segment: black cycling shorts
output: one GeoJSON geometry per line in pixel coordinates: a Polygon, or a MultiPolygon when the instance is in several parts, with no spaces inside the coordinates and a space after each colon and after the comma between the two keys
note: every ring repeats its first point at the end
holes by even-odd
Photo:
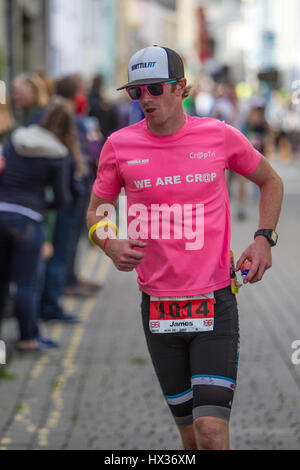
{"type": "Polygon", "coordinates": [[[142,311],[143,323],[147,344],[158,379],[167,402],[177,424],[183,426],[192,424],[195,419],[205,416],[215,417],[229,420],[237,376],[239,339],[239,325],[236,299],[230,286],[215,292],[215,322],[213,331],[200,332],[168,333],[150,333],[149,326],[150,296],[144,293],[142,295],[142,311]]]}

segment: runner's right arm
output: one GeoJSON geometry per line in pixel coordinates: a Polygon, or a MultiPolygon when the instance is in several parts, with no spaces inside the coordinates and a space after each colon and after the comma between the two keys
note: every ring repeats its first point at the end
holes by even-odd
{"type": "MultiPolygon", "coordinates": [[[[112,260],[118,270],[127,272],[132,271],[139,265],[146,255],[145,252],[135,249],[135,247],[144,248],[148,245],[140,240],[125,240],[111,239],[106,243],[105,252],[112,260]]],[[[87,215],[87,224],[89,229],[98,222],[107,217],[104,210],[104,215],[97,215],[98,210],[100,205],[111,205],[115,208],[118,198],[118,197],[111,199],[104,199],[97,197],[93,191],[92,193],[87,215]]],[[[97,232],[95,230],[93,237],[94,242],[102,249],[104,248],[105,239],[101,239],[97,236],[97,232]]]]}

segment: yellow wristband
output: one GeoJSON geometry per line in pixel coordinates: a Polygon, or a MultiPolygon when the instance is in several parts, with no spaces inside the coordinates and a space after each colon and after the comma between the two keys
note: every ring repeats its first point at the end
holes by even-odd
{"type": "Polygon", "coordinates": [[[109,226],[113,228],[117,237],[118,233],[118,227],[114,224],[112,222],[106,221],[100,221],[92,226],[89,231],[89,238],[92,244],[97,245],[93,239],[93,236],[98,227],[104,227],[109,226]]]}

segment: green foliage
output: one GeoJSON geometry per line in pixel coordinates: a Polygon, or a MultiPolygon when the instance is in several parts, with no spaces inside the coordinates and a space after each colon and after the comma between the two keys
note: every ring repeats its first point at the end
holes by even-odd
{"type": "Polygon", "coordinates": [[[0,380],[15,380],[17,378],[17,374],[10,372],[6,367],[2,367],[1,369],[0,367],[0,380]]]}

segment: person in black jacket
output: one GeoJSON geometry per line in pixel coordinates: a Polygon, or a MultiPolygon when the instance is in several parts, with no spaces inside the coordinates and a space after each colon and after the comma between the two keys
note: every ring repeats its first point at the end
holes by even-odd
{"type": "Polygon", "coordinates": [[[11,283],[15,284],[16,290],[14,298],[15,304],[15,315],[18,321],[20,337],[17,346],[21,352],[41,350],[42,342],[39,333],[37,318],[37,311],[38,271],[43,241],[43,223],[46,210],[51,208],[57,210],[69,204],[72,199],[70,190],[71,184],[71,179],[79,179],[82,171],[81,161],[73,156],[75,147],[72,114],[64,99],[55,99],[48,108],[40,124],[27,127],[21,127],[14,131],[9,141],[4,148],[5,169],[0,181],[0,320],[3,315],[5,304],[11,283]],[[46,188],[52,188],[53,197],[52,201],[46,202],[45,195],[46,188]]]}
{"type": "Polygon", "coordinates": [[[56,83],[56,94],[65,99],[72,110],[73,121],[80,154],[85,163],[86,173],[81,182],[79,189],[78,185],[72,187],[74,196],[72,205],[66,207],[57,214],[53,240],[54,255],[47,263],[45,275],[45,286],[41,297],[40,312],[40,318],[46,321],[58,321],[66,323],[73,323],[78,321],[77,317],[66,312],[60,300],[62,294],[77,295],[84,297],[96,294],[100,286],[80,279],[76,269],[76,261],[78,252],[80,236],[86,228],[85,223],[85,216],[90,196],[91,181],[87,137],[87,131],[82,119],[75,113],[77,98],[80,88],[77,76],[72,75],[68,75],[59,79],[56,83]]]}
{"type": "Polygon", "coordinates": [[[101,75],[96,75],[93,80],[91,89],[88,97],[89,109],[89,116],[97,118],[99,123],[100,130],[103,135],[105,140],[110,136],[110,134],[120,129],[121,125],[120,121],[116,107],[107,103],[104,99],[102,95],[102,84],[103,80],[101,75]]]}

